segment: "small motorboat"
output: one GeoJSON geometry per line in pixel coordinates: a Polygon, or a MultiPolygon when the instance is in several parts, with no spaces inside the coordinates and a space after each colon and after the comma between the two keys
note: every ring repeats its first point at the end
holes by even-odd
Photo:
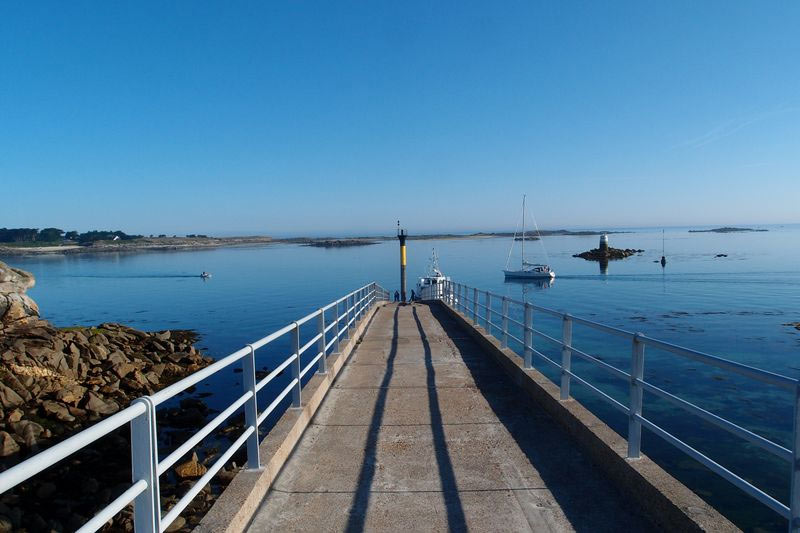
{"type": "Polygon", "coordinates": [[[420,299],[425,300],[442,299],[445,295],[445,284],[450,281],[449,277],[443,274],[439,266],[438,257],[434,248],[428,263],[427,271],[423,277],[419,278],[417,285],[417,295],[420,299]]]}
{"type": "Polygon", "coordinates": [[[206,279],[211,278],[211,273],[204,271],[200,274],[200,276],[202,279],[206,279]]]}

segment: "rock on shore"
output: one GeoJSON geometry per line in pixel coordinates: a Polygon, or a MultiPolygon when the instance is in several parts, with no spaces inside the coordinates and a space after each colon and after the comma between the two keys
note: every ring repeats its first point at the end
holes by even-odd
{"type": "Polygon", "coordinates": [[[35,302],[25,294],[28,289],[34,286],[35,282],[33,275],[25,271],[11,267],[0,261],[0,336],[5,329],[28,324],[37,320],[39,315],[39,309],[35,302]]]}

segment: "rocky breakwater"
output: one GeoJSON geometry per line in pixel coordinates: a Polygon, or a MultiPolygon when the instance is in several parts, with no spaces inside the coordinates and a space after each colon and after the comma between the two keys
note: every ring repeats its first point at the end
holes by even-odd
{"type": "MultiPolygon", "coordinates": [[[[129,405],[133,399],[153,392],[207,365],[212,361],[193,346],[198,336],[192,331],[143,332],[120,324],[105,323],[95,327],[56,328],[38,317],[38,307],[24,292],[34,284],[33,275],[0,263],[0,451],[0,471],[5,469],[129,405]]],[[[0,531],[70,531],[76,529],[130,485],[130,449],[128,428],[124,427],[45,471],[31,480],[0,496],[0,531]]],[[[184,426],[187,417],[202,425],[211,412],[200,399],[188,398],[163,413],[163,431],[184,426]]],[[[205,467],[194,455],[163,481],[162,499],[166,509],[176,500],[182,479],[193,477],[205,467]]],[[[110,531],[132,531],[130,507],[104,529],[110,531]]],[[[211,495],[206,491],[192,508],[200,510],[211,495]]],[[[188,524],[182,517],[177,525],[188,524]]],[[[204,457],[214,454],[205,449],[204,457]]]]}

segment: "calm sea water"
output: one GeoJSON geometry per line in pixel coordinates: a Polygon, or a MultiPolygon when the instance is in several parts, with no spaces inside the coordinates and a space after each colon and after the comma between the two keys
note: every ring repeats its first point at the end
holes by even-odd
{"type": "MultiPolygon", "coordinates": [[[[603,274],[599,265],[571,255],[597,246],[598,237],[548,237],[525,246],[531,260],[547,261],[558,275],[550,285],[506,283],[501,272],[509,255],[510,239],[494,238],[459,240],[409,241],[409,287],[425,269],[432,247],[438,252],[442,269],[455,280],[547,306],[800,379],[800,332],[784,324],[800,320],[800,226],[768,226],[769,232],[725,234],[689,233],[685,227],[665,231],[666,269],[655,263],[661,256],[662,231],[643,229],[609,236],[613,247],[645,249],[643,254],[611,263],[603,274]]],[[[393,291],[398,285],[398,249],[396,241],[358,248],[326,249],[287,245],[180,252],[17,257],[2,258],[6,262],[34,273],[38,283],[30,292],[47,319],[60,326],[119,322],[143,329],[190,328],[203,335],[200,345],[219,358],[373,279],[393,291]],[[214,273],[207,282],[197,276],[202,270],[214,273]]],[[[792,395],[648,348],[645,365],[647,380],[789,447],[792,428],[792,395]]],[[[788,500],[788,465],[646,393],[645,415],[784,502],[788,500]]],[[[643,450],[745,529],[785,530],[785,521],[645,430],[643,450]]],[[[575,325],[573,345],[627,370],[630,365],[630,344],[575,325]]],[[[577,384],[573,394],[621,434],[627,433],[627,419],[577,384]]],[[[624,403],[628,401],[626,384],[579,361],[572,368],[624,403]]],[[[220,406],[238,390],[240,376],[232,371],[203,384],[198,391],[214,393],[207,401],[220,406]]],[[[288,338],[259,353],[258,366],[271,368],[288,353],[288,338]]],[[[557,321],[536,315],[537,327],[554,336],[560,336],[557,321]]],[[[537,348],[550,357],[559,357],[556,350],[537,339],[537,348]]],[[[519,263],[519,242],[511,255],[512,266],[519,263]]],[[[284,388],[278,379],[264,398],[284,388]]],[[[540,361],[536,364],[555,379],[555,374],[540,361]]]]}

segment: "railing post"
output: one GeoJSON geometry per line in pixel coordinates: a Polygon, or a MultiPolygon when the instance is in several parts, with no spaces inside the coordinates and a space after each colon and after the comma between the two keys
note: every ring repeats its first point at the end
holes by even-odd
{"type": "Polygon", "coordinates": [[[340,334],[341,332],[340,327],[341,325],[339,321],[340,318],[339,313],[339,307],[340,303],[338,300],[334,306],[334,326],[333,330],[335,334],[334,341],[334,349],[335,353],[340,353],[340,334]]]}
{"type": "Polygon", "coordinates": [[[249,354],[242,359],[243,380],[242,380],[244,392],[251,392],[252,396],[245,404],[244,410],[245,416],[245,425],[255,429],[247,439],[247,453],[248,469],[257,471],[260,467],[259,450],[258,413],[256,390],[255,361],[255,356],[253,346],[248,344],[249,354]]]}
{"type": "Polygon", "coordinates": [[[349,325],[348,325],[350,314],[349,301],[350,303],[350,297],[349,295],[344,298],[344,335],[345,339],[350,339],[349,330],[349,325]]]}
{"type": "Polygon", "coordinates": [[[524,305],[524,368],[529,369],[533,368],[533,330],[532,307],[527,301],[524,305]]]}
{"type": "Polygon", "coordinates": [[[132,404],[141,403],[145,406],[145,413],[130,421],[131,437],[132,478],[134,483],[141,479],[145,480],[147,484],[146,490],[137,496],[134,501],[134,533],[156,533],[160,531],[160,523],[161,513],[159,487],[159,478],[157,472],[157,464],[158,460],[156,435],[155,408],[150,398],[146,396],[135,400],[132,404]]]}
{"type": "Polygon", "coordinates": [[[790,532],[795,532],[800,530],[800,381],[795,387],[793,437],[792,445],[793,454],[791,478],[790,509],[790,517],[789,528],[790,532]]]}
{"type": "Polygon", "coordinates": [[[473,321],[474,325],[478,326],[478,290],[477,288],[473,288],[473,321]]]}
{"type": "Polygon", "coordinates": [[[627,457],[631,459],[640,458],[641,436],[641,422],[636,418],[641,416],[642,411],[643,389],[639,381],[643,380],[644,362],[644,344],[640,339],[641,334],[638,333],[633,336],[632,345],[631,380],[630,385],[628,443],[628,450],[627,457]]]}
{"type": "Polygon", "coordinates": [[[492,315],[491,308],[491,295],[489,291],[486,291],[486,296],[485,300],[486,304],[486,322],[487,332],[490,336],[492,334],[492,330],[491,315],[492,315]]]}
{"type": "Polygon", "coordinates": [[[292,337],[292,348],[296,358],[292,367],[292,378],[297,380],[292,392],[292,408],[301,408],[301,393],[302,387],[300,375],[301,371],[300,354],[300,335],[299,331],[300,327],[298,323],[294,321],[294,327],[292,337]]]}
{"type": "Polygon", "coordinates": [[[508,299],[503,295],[502,302],[502,333],[501,344],[502,348],[508,348],[508,326],[509,304],[508,299]]]}
{"type": "Polygon", "coordinates": [[[327,374],[327,358],[325,324],[324,310],[320,308],[318,319],[318,333],[320,337],[318,341],[318,353],[322,353],[318,363],[318,374],[327,374]]]}
{"type": "Polygon", "coordinates": [[[572,317],[568,314],[564,314],[562,322],[562,335],[561,372],[560,399],[565,400],[569,399],[570,393],[570,386],[571,356],[572,330],[572,317]]]}

